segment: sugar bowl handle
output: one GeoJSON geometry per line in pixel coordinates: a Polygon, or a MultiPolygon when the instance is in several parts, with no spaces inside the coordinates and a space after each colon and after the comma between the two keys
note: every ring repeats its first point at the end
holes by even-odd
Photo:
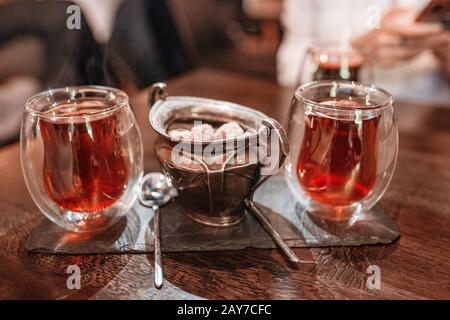
{"type": "MultiPolygon", "coordinates": [[[[267,118],[262,121],[262,122],[269,132],[268,134],[270,135],[274,133],[278,139],[280,146],[280,151],[281,151],[279,159],[279,166],[277,171],[281,168],[289,152],[289,145],[287,137],[285,131],[279,122],[272,118],[267,118]]],[[[275,171],[274,174],[276,173],[275,171]]]]}
{"type": "MultiPolygon", "coordinates": [[[[277,166],[270,174],[266,174],[254,185],[250,195],[248,199],[252,200],[254,192],[264,183],[272,176],[276,174],[283,165],[286,158],[289,152],[289,145],[287,137],[285,132],[283,128],[279,122],[272,118],[267,118],[261,121],[266,130],[265,134],[268,136],[272,136],[271,139],[278,139],[279,145],[279,150],[278,148],[279,156],[277,166]]],[[[271,159],[273,156],[273,150],[271,150],[271,159]]]]}
{"type": "MultiPolygon", "coordinates": [[[[273,139],[278,139],[279,146],[278,151],[277,167],[271,172],[264,175],[254,186],[249,196],[245,201],[246,206],[254,215],[266,231],[280,248],[292,264],[297,264],[304,261],[299,259],[283,239],[282,237],[272,225],[271,223],[263,213],[258,205],[253,201],[253,197],[256,190],[272,176],[276,174],[282,166],[289,152],[289,146],[286,134],[281,125],[275,120],[271,118],[268,118],[261,121],[267,131],[262,133],[273,139]]],[[[271,154],[270,157],[273,158],[274,152],[276,150],[270,150],[271,154]]]]}
{"type": "Polygon", "coordinates": [[[149,108],[153,108],[152,107],[156,101],[160,100],[164,100],[168,97],[167,90],[167,86],[165,83],[161,82],[157,82],[152,85],[149,90],[148,98],[148,102],[149,108]]]}

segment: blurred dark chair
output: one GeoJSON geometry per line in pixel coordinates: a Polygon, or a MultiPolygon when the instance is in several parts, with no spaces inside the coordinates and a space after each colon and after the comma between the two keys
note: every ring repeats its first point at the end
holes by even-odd
{"type": "MultiPolygon", "coordinates": [[[[128,0],[122,4],[117,15],[113,34],[106,49],[108,60],[118,79],[119,86],[126,87],[128,82],[134,84],[140,89],[144,88],[154,82],[164,80],[196,67],[204,66],[242,72],[275,79],[275,51],[268,54],[249,54],[239,47],[244,37],[242,27],[249,19],[243,16],[241,0],[128,0]]],[[[254,26],[259,24],[253,23],[252,28],[256,30],[254,26]]]]}
{"type": "Polygon", "coordinates": [[[73,85],[90,84],[143,88],[156,81],[164,80],[187,70],[191,67],[165,0],[132,0],[124,1],[117,14],[114,30],[109,43],[105,46],[99,45],[95,40],[85,18],[81,15],[81,30],[68,30],[66,23],[68,18],[67,7],[75,3],[68,1],[50,1],[14,0],[0,5],[0,83],[0,145],[17,139],[23,105],[29,96],[45,88],[73,85]]]}
{"type": "MultiPolygon", "coordinates": [[[[167,0],[174,16],[184,45],[188,49],[189,58],[196,67],[203,66],[244,73],[267,78],[274,79],[276,74],[275,54],[278,43],[273,44],[273,49],[268,50],[259,46],[263,30],[260,22],[247,16],[243,9],[243,0],[167,0]]],[[[279,21],[274,22],[279,25],[279,21]]]]}
{"type": "Polygon", "coordinates": [[[121,6],[116,17],[114,30],[106,49],[106,53],[118,79],[119,83],[125,83],[130,81],[140,89],[148,86],[154,82],[164,80],[191,69],[191,64],[181,40],[169,7],[165,0],[127,0],[121,6]]]}
{"type": "Polygon", "coordinates": [[[106,74],[103,70],[104,62],[101,48],[95,41],[82,14],[81,19],[81,30],[69,30],[66,25],[66,21],[69,15],[66,13],[67,7],[74,3],[63,1],[26,1],[22,0],[0,5],[0,52],[2,47],[23,39],[33,39],[43,47],[44,51],[43,61],[35,61],[41,66],[30,66],[31,70],[24,70],[23,66],[27,64],[28,59],[33,59],[33,52],[28,52],[9,61],[10,73],[14,73],[14,67],[17,74],[25,74],[39,68],[39,73],[35,74],[44,87],[52,87],[82,84],[104,84],[110,80],[104,78],[106,74]]]}
{"type": "Polygon", "coordinates": [[[108,73],[103,72],[104,62],[101,47],[96,44],[83,16],[81,18],[81,30],[69,30],[66,25],[68,15],[66,11],[71,2],[55,1],[31,1],[23,0],[4,3],[0,4],[0,146],[18,140],[21,117],[25,102],[30,96],[46,88],[82,84],[105,84],[111,82],[107,78],[108,73]]]}

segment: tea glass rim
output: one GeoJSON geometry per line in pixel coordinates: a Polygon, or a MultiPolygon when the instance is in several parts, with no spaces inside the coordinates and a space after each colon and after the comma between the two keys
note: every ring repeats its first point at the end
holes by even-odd
{"type": "Polygon", "coordinates": [[[340,45],[315,45],[308,47],[307,52],[308,54],[312,55],[313,59],[318,59],[317,63],[322,63],[322,56],[325,56],[325,61],[329,61],[329,57],[336,57],[341,60],[347,60],[348,65],[353,65],[358,66],[362,65],[364,61],[364,57],[362,53],[359,49],[352,47],[343,47],[340,45]]]}
{"type": "Polygon", "coordinates": [[[333,111],[360,112],[364,113],[365,111],[369,112],[384,109],[393,105],[393,97],[390,93],[383,89],[374,85],[365,85],[362,83],[357,81],[337,80],[319,80],[306,83],[299,86],[295,91],[294,95],[295,99],[302,101],[307,104],[315,107],[321,109],[333,111]],[[308,90],[320,87],[328,87],[326,86],[336,89],[334,90],[345,88],[356,88],[358,87],[364,90],[367,94],[371,91],[382,94],[383,95],[382,99],[384,100],[382,103],[348,107],[344,106],[335,106],[317,101],[315,101],[305,97],[305,92],[308,90]]]}
{"type": "Polygon", "coordinates": [[[78,86],[69,86],[57,88],[51,88],[36,94],[30,97],[25,104],[25,111],[35,116],[40,118],[53,120],[58,119],[84,119],[97,116],[103,116],[112,113],[125,106],[129,105],[129,99],[127,94],[123,91],[119,89],[107,86],[93,85],[82,85],[78,86]],[[104,93],[104,98],[108,99],[108,94],[112,94],[116,95],[108,100],[115,101],[113,106],[78,115],[76,114],[56,114],[47,112],[64,100],[57,101],[54,99],[54,95],[60,93],[65,93],[70,94],[69,99],[65,101],[69,103],[81,98],[74,95],[78,93],[88,93],[86,92],[100,93],[104,93]],[[42,108],[42,105],[44,105],[51,108],[42,108]]]}
{"type": "Polygon", "coordinates": [[[317,40],[313,41],[307,46],[307,50],[324,51],[330,51],[351,52],[358,53],[356,54],[362,55],[362,53],[360,49],[352,44],[351,42],[346,42],[335,40],[317,40]]]}

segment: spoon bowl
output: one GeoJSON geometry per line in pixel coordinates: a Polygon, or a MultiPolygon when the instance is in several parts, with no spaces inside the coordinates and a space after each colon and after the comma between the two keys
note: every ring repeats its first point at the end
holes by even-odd
{"type": "Polygon", "coordinates": [[[139,201],[143,206],[150,207],[156,206],[161,207],[167,204],[176,194],[176,192],[170,181],[161,173],[157,172],[153,172],[147,174],[143,177],[141,187],[141,191],[139,195],[139,201]]]}

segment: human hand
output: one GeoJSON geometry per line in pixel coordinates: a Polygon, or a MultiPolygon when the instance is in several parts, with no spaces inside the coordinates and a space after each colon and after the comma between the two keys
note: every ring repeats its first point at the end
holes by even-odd
{"type": "Polygon", "coordinates": [[[436,56],[440,62],[443,70],[450,82],[450,31],[446,32],[447,43],[439,47],[434,48],[433,51],[436,56]]]}
{"type": "Polygon", "coordinates": [[[446,45],[448,41],[448,35],[440,23],[428,23],[416,22],[416,12],[412,10],[401,7],[394,7],[383,16],[381,23],[381,28],[372,30],[364,35],[353,40],[352,44],[362,52],[371,63],[383,67],[389,67],[414,58],[419,54],[429,49],[434,50],[446,45]]]}

